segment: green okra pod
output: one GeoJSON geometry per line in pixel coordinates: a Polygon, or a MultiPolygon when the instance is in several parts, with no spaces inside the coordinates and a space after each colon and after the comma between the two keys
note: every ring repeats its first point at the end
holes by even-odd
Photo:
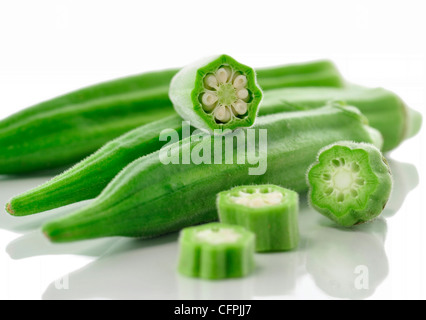
{"type": "Polygon", "coordinates": [[[326,147],[319,152],[317,160],[308,171],[307,180],[310,187],[309,200],[312,207],[322,214],[340,225],[347,227],[373,220],[381,214],[390,196],[392,188],[392,178],[390,168],[386,160],[376,147],[365,143],[356,143],[348,141],[343,141],[326,147]]]}
{"type": "MultiPolygon", "coordinates": [[[[49,223],[43,227],[44,234],[55,242],[63,242],[110,236],[124,236],[148,238],[179,230],[185,227],[218,219],[215,206],[216,194],[237,185],[254,184],[277,184],[296,191],[301,192],[307,189],[305,174],[309,166],[314,160],[318,151],[331,143],[342,140],[373,143],[381,136],[373,129],[367,126],[364,118],[356,109],[337,106],[331,106],[309,111],[277,114],[272,116],[259,117],[254,127],[246,130],[239,130],[229,135],[233,139],[240,139],[250,132],[259,137],[254,143],[256,150],[263,150],[261,134],[267,131],[267,153],[260,152],[259,165],[266,160],[267,168],[263,175],[248,175],[252,160],[239,164],[238,158],[247,159],[247,155],[244,150],[234,145],[231,164],[224,153],[219,153],[220,164],[216,164],[215,152],[211,152],[209,157],[200,163],[191,162],[187,164],[162,164],[165,156],[161,151],[152,153],[133,162],[117,175],[96,200],[84,208],[69,216],[49,223]]],[[[185,139],[170,146],[170,154],[178,155],[178,160],[187,155],[199,155],[200,150],[211,150],[215,137],[207,134],[201,134],[194,137],[185,139]]],[[[226,140],[221,135],[224,151],[226,140]]]]}
{"type": "MultiPolygon", "coordinates": [[[[7,208],[10,213],[18,216],[32,214],[63,206],[72,203],[96,197],[117,174],[127,165],[138,158],[161,148],[167,141],[160,141],[160,135],[163,130],[170,129],[182,132],[181,120],[179,116],[175,115],[168,118],[136,129],[108,143],[104,147],[69,170],[45,184],[12,199],[7,208]],[[91,188],[86,188],[89,182],[91,188]]],[[[383,89],[359,89],[345,88],[341,89],[296,88],[266,91],[264,99],[259,111],[259,115],[264,115],[288,111],[315,109],[321,102],[325,104],[331,100],[348,100],[361,108],[366,116],[373,121],[381,132],[386,135],[385,145],[389,147],[400,143],[401,139],[399,134],[393,134],[399,130],[391,130],[392,128],[411,127],[416,131],[418,126],[412,126],[408,120],[400,116],[404,114],[401,110],[402,102],[392,93],[383,89]]]]}
{"type": "Polygon", "coordinates": [[[242,226],[251,231],[256,235],[256,252],[286,251],[294,249],[298,246],[299,240],[299,228],[298,224],[299,202],[299,197],[296,192],[274,185],[250,185],[248,186],[239,186],[227,191],[219,192],[217,199],[217,205],[220,222],[229,224],[242,226]]]}
{"type": "Polygon", "coordinates": [[[254,268],[255,235],[251,232],[242,227],[218,223],[210,223],[204,225],[182,229],[179,240],[180,244],[180,250],[178,266],[178,271],[182,274],[187,276],[213,280],[220,279],[242,277],[248,275],[254,268]]]}
{"type": "MultiPolygon", "coordinates": [[[[179,69],[146,73],[111,81],[84,88],[38,104],[0,121],[0,174],[18,174],[61,167],[81,160],[111,140],[135,128],[176,114],[168,97],[169,83],[179,69]]],[[[276,67],[258,71],[258,82],[264,89],[293,86],[343,86],[343,81],[333,64],[326,60],[302,64],[276,67]]]]}
{"type": "Polygon", "coordinates": [[[212,132],[216,129],[229,129],[233,130],[240,127],[249,127],[253,125],[257,115],[258,107],[262,99],[262,92],[257,83],[255,70],[238,62],[229,56],[222,55],[201,60],[183,68],[172,79],[169,91],[169,96],[178,114],[185,120],[190,122],[192,126],[212,132]]]}
{"type": "Polygon", "coordinates": [[[351,85],[342,89],[330,88],[292,88],[271,90],[264,96],[263,107],[259,110],[259,115],[270,114],[276,112],[306,110],[323,106],[328,102],[336,101],[341,102],[357,107],[368,119],[370,126],[379,130],[383,136],[384,142],[383,151],[389,151],[394,149],[405,140],[413,136],[419,132],[422,121],[422,117],[420,113],[406,106],[404,102],[394,93],[382,88],[368,88],[351,85]]]}

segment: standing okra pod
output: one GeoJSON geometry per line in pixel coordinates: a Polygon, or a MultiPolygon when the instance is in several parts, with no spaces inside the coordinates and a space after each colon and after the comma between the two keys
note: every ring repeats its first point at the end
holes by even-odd
{"type": "Polygon", "coordinates": [[[173,78],[170,85],[169,96],[178,114],[194,126],[211,132],[216,129],[235,129],[239,127],[249,127],[253,125],[257,115],[258,107],[262,99],[262,92],[257,83],[255,71],[251,68],[238,62],[229,56],[223,55],[217,57],[205,59],[190,65],[179,71],[173,78]]]}
{"type": "Polygon", "coordinates": [[[181,274],[192,277],[197,277],[207,279],[218,279],[242,277],[250,273],[254,267],[255,235],[242,227],[217,223],[211,223],[203,225],[184,229],[180,235],[180,253],[178,269],[181,274]]]}
{"type": "Polygon", "coordinates": [[[240,225],[255,233],[256,237],[256,251],[260,252],[281,251],[285,251],[297,248],[299,241],[298,214],[299,204],[299,198],[296,192],[274,185],[254,185],[252,186],[241,186],[219,193],[217,200],[217,204],[220,221],[226,223],[240,225]]]}
{"type": "Polygon", "coordinates": [[[392,187],[392,179],[389,165],[379,150],[371,144],[348,142],[344,141],[334,144],[325,148],[319,152],[318,159],[308,171],[307,180],[310,188],[309,199],[311,206],[319,212],[339,224],[347,227],[370,221],[381,214],[389,198],[392,187]]]}

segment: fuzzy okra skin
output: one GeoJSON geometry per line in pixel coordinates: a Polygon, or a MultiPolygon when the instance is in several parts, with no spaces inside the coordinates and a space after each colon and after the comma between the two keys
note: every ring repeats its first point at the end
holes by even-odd
{"type": "Polygon", "coordinates": [[[210,223],[204,225],[182,229],[179,239],[180,245],[180,250],[178,266],[178,271],[182,274],[187,276],[213,280],[220,279],[242,277],[247,275],[254,269],[255,235],[251,232],[242,227],[220,223],[210,223]]]}
{"type": "Polygon", "coordinates": [[[190,122],[194,127],[212,132],[216,129],[228,129],[232,130],[242,127],[249,127],[253,125],[257,116],[258,107],[262,99],[262,92],[258,85],[254,69],[238,62],[227,54],[203,59],[181,69],[173,78],[170,85],[169,96],[177,113],[185,120],[190,122]]]}
{"type": "Polygon", "coordinates": [[[370,221],[380,215],[389,199],[392,188],[392,177],[389,165],[379,150],[375,146],[364,143],[356,143],[349,141],[342,141],[326,147],[319,152],[317,160],[308,170],[307,179],[310,188],[309,195],[310,205],[322,214],[342,226],[348,227],[370,221]]]}
{"type": "MultiPolygon", "coordinates": [[[[230,136],[237,140],[245,136],[248,130],[254,130],[257,136],[261,133],[261,129],[267,129],[267,153],[263,155],[267,164],[267,169],[264,175],[248,175],[248,169],[253,166],[247,161],[245,151],[234,144],[233,155],[233,164],[227,164],[224,152],[220,153],[222,164],[216,164],[214,157],[215,152],[211,152],[210,158],[200,164],[164,164],[160,158],[161,152],[152,153],[133,162],[120,172],[98,197],[86,207],[71,215],[48,223],[42,228],[45,234],[52,242],[65,242],[111,236],[123,236],[149,238],[176,231],[191,225],[217,220],[218,216],[215,208],[216,194],[233,186],[257,183],[262,184],[278,184],[298,192],[307,190],[305,174],[309,166],[315,159],[317,152],[326,145],[342,140],[374,143],[380,134],[365,124],[365,118],[354,108],[331,106],[313,110],[259,117],[253,129],[235,131],[230,136]],[[236,164],[239,156],[246,160],[244,164],[236,164]]],[[[207,134],[200,134],[197,139],[188,138],[171,145],[170,153],[179,155],[200,154],[200,150],[211,150],[214,138],[207,134]]],[[[259,139],[256,138],[256,150],[259,150],[259,139]]]]}
{"type": "MultiPolygon", "coordinates": [[[[161,130],[172,129],[182,133],[181,120],[179,116],[175,115],[138,128],[108,143],[102,148],[69,170],[50,181],[34,189],[13,198],[7,206],[7,211],[12,214],[18,216],[33,214],[52,209],[72,203],[93,198],[100,194],[107,185],[123,168],[136,159],[161,148],[165,142],[159,140],[161,130]],[[86,188],[89,181],[91,188],[86,188]]],[[[402,118],[394,116],[395,109],[399,110],[399,100],[386,98],[389,96],[394,97],[392,93],[382,89],[364,89],[360,91],[356,90],[357,95],[350,89],[335,89],[331,88],[325,89],[305,88],[307,89],[294,89],[272,90],[265,93],[264,101],[260,107],[259,114],[264,115],[288,111],[294,111],[298,108],[305,109],[314,108],[322,102],[326,103],[333,97],[338,99],[352,97],[351,101],[362,107],[364,111],[373,119],[378,118],[389,119],[385,126],[390,128],[399,126],[402,118]],[[283,95],[290,98],[291,103],[282,99],[283,95]],[[390,100],[398,103],[388,103],[386,108],[385,102],[390,100]],[[310,101],[310,107],[306,106],[306,101],[310,101]],[[375,116],[380,113],[381,117],[375,116]]]]}
{"type": "MultiPolygon", "coordinates": [[[[0,121],[0,174],[19,174],[61,167],[81,160],[111,140],[139,126],[176,114],[170,101],[168,95],[170,81],[180,69],[174,69],[141,74],[90,86],[38,104],[8,117],[0,121]]],[[[333,64],[327,61],[318,61],[258,70],[260,85],[266,90],[278,87],[305,86],[343,86],[343,80],[333,64]]]]}
{"type": "Polygon", "coordinates": [[[140,157],[158,150],[166,142],[161,142],[159,138],[160,134],[163,130],[174,130],[177,134],[181,135],[182,131],[182,119],[177,116],[171,116],[160,120],[156,121],[133,130],[108,143],[92,155],[77,164],[68,170],[40,186],[35,188],[12,199],[6,206],[6,210],[11,214],[15,216],[24,216],[45,211],[81,201],[96,198],[113,178],[128,164],[140,157]]]}
{"type": "Polygon", "coordinates": [[[299,228],[298,224],[299,202],[299,198],[298,193],[275,185],[250,185],[248,186],[239,186],[227,191],[219,192],[217,199],[217,205],[220,222],[229,224],[242,226],[253,232],[256,236],[256,252],[286,251],[294,249],[298,246],[299,240],[299,228]]]}
{"type": "Polygon", "coordinates": [[[306,110],[324,106],[325,103],[333,101],[340,101],[356,107],[366,116],[369,122],[370,126],[379,130],[383,136],[384,140],[384,145],[382,151],[386,152],[394,149],[403,141],[413,136],[419,132],[422,121],[422,117],[420,113],[407,107],[403,101],[398,96],[392,92],[381,88],[368,88],[352,85],[340,89],[332,88],[292,88],[271,90],[265,95],[263,103],[264,107],[260,108],[259,115],[270,114],[276,112],[306,110]]]}

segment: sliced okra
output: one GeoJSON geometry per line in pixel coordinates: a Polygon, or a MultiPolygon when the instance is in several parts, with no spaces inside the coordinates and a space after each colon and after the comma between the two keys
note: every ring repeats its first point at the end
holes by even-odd
{"type": "Polygon", "coordinates": [[[257,114],[259,104],[262,98],[262,92],[257,83],[255,71],[250,67],[243,65],[226,55],[203,60],[190,65],[184,68],[175,75],[171,82],[169,93],[170,98],[176,110],[182,118],[188,121],[195,127],[210,131],[217,129],[235,129],[239,127],[249,127],[253,125],[257,114]]]}
{"type": "Polygon", "coordinates": [[[241,227],[218,223],[210,223],[201,226],[191,227],[182,230],[180,236],[180,253],[178,265],[178,271],[182,274],[187,276],[208,279],[219,279],[241,277],[245,276],[253,270],[254,265],[255,238],[254,234],[241,227]]]}
{"type": "Polygon", "coordinates": [[[345,142],[340,142],[327,147],[320,151],[317,160],[308,171],[307,180],[310,188],[309,199],[311,206],[319,212],[340,225],[347,227],[370,221],[381,214],[389,198],[392,187],[392,177],[388,163],[381,153],[375,146],[363,143],[345,142]]]}
{"type": "Polygon", "coordinates": [[[236,187],[230,190],[219,193],[217,200],[220,222],[243,226],[256,234],[256,252],[281,251],[292,250],[298,246],[299,238],[298,215],[299,204],[298,203],[298,193],[275,185],[255,185],[236,187]]]}

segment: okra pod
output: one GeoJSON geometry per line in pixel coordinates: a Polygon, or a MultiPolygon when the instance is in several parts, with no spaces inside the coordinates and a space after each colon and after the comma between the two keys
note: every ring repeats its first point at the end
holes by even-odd
{"type": "Polygon", "coordinates": [[[343,141],[326,147],[319,152],[317,160],[308,171],[307,180],[310,188],[309,197],[310,205],[322,214],[342,226],[348,227],[371,221],[381,214],[390,196],[392,188],[392,177],[388,163],[379,150],[374,146],[364,143],[356,143],[348,141],[343,141]]]}
{"type": "MultiPolygon", "coordinates": [[[[160,135],[163,130],[170,129],[182,133],[181,120],[179,116],[175,115],[163,120],[140,127],[108,143],[104,147],[69,170],[45,184],[16,197],[7,206],[8,212],[18,216],[32,214],[52,209],[72,203],[96,197],[121,170],[131,162],[149,153],[160,149],[166,142],[160,140],[160,135]],[[86,188],[89,182],[91,188],[86,188]]],[[[331,100],[343,100],[351,97],[350,101],[357,107],[359,106],[364,112],[381,130],[390,139],[395,136],[390,128],[403,126],[416,129],[406,119],[407,123],[402,125],[404,119],[399,117],[401,105],[400,100],[392,93],[383,89],[356,89],[355,93],[352,88],[336,89],[331,88],[323,89],[307,88],[301,89],[287,89],[266,91],[264,99],[259,111],[259,115],[264,115],[282,112],[316,108],[321,102],[325,104],[331,100]],[[288,100],[283,99],[284,95],[288,100]]]]}
{"type": "Polygon", "coordinates": [[[284,251],[295,249],[298,245],[299,241],[299,228],[298,224],[299,202],[299,197],[296,192],[274,185],[252,185],[248,186],[241,186],[219,193],[217,200],[217,206],[220,221],[224,223],[242,226],[251,231],[256,235],[256,251],[261,252],[284,251]]]}
{"type": "Polygon", "coordinates": [[[187,276],[213,280],[220,279],[242,277],[248,275],[254,268],[255,239],[255,235],[243,227],[218,223],[210,223],[204,225],[182,229],[179,240],[180,244],[180,250],[178,266],[178,271],[182,274],[187,276]]]}
{"type": "Polygon", "coordinates": [[[370,126],[379,130],[383,136],[384,140],[384,145],[382,149],[384,152],[393,150],[405,140],[413,136],[419,132],[422,121],[422,117],[420,113],[406,106],[404,102],[393,92],[380,88],[368,88],[352,85],[350,85],[342,89],[330,88],[296,88],[278,89],[270,91],[264,96],[263,107],[259,110],[259,115],[270,114],[276,112],[306,110],[323,106],[325,103],[334,101],[339,102],[343,102],[349,105],[356,106],[368,119],[370,126]]]}
{"type": "MultiPolygon", "coordinates": [[[[146,73],[111,81],[84,88],[36,105],[0,121],[0,174],[16,174],[61,167],[81,160],[111,140],[137,127],[176,114],[168,96],[169,84],[178,69],[146,73]]],[[[321,61],[295,65],[277,67],[258,71],[260,84],[264,90],[277,87],[322,85],[329,86],[343,86],[343,81],[333,64],[327,61],[321,61]]]]}
{"type": "Polygon", "coordinates": [[[262,99],[262,92],[257,83],[255,70],[238,62],[229,56],[221,55],[198,61],[181,69],[173,78],[170,85],[169,96],[177,113],[185,120],[190,122],[194,127],[212,132],[216,129],[228,129],[233,130],[240,127],[249,127],[253,125],[257,115],[258,107],[262,99]]]}
{"type": "MultiPolygon", "coordinates": [[[[238,130],[228,136],[239,141],[249,135],[259,137],[253,144],[260,154],[259,167],[266,162],[267,167],[263,175],[249,174],[253,162],[243,149],[234,144],[231,163],[225,153],[212,151],[204,161],[163,165],[165,154],[160,150],[136,160],[123,169],[96,199],[86,207],[71,215],[49,223],[43,227],[44,234],[55,242],[63,242],[110,236],[123,236],[149,238],[176,231],[188,226],[218,219],[215,206],[216,194],[237,185],[257,184],[277,184],[300,193],[307,190],[305,175],[310,164],[314,162],[317,152],[322,148],[337,141],[346,140],[361,142],[376,143],[380,134],[366,125],[365,118],[356,109],[338,106],[331,106],[308,111],[276,114],[271,116],[259,117],[254,127],[246,130],[238,130]],[[260,136],[267,131],[267,138],[264,142],[260,136]],[[245,159],[244,164],[239,164],[241,159],[245,159]],[[266,143],[267,152],[263,149],[266,143]]],[[[179,160],[189,154],[197,155],[202,150],[212,150],[212,143],[216,148],[219,144],[225,150],[225,138],[217,144],[212,135],[201,134],[170,145],[170,154],[177,155],[179,160]]]]}

